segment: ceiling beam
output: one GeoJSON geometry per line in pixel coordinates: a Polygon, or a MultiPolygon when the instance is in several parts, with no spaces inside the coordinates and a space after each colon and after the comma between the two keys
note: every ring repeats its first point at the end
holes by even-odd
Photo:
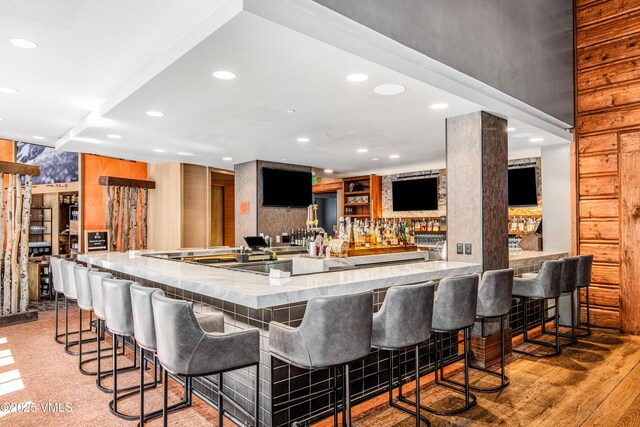
{"type": "Polygon", "coordinates": [[[109,176],[99,176],[99,184],[105,186],[112,186],[131,187],[151,189],[155,189],[156,187],[155,181],[144,180],[125,178],[109,176]]]}
{"type": "Polygon", "coordinates": [[[35,176],[40,176],[40,166],[33,165],[13,162],[0,161],[0,173],[15,174],[35,176]]]}

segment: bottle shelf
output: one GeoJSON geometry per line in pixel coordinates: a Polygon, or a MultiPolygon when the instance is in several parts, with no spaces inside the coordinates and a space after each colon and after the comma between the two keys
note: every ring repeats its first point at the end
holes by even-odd
{"type": "Polygon", "coordinates": [[[367,202],[360,202],[358,203],[345,203],[344,205],[345,207],[358,206],[368,206],[371,204],[367,202]]]}
{"type": "Polygon", "coordinates": [[[364,190],[362,191],[345,191],[344,194],[345,196],[352,195],[365,195],[370,193],[370,191],[368,190],[364,190]]]}

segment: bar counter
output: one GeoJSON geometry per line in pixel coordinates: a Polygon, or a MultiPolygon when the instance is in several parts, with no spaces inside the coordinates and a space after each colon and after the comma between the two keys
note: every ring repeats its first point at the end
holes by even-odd
{"type": "MultiPolygon", "coordinates": [[[[269,352],[269,322],[273,320],[293,326],[298,326],[304,314],[307,301],[315,296],[344,294],[374,290],[374,312],[382,305],[387,288],[396,285],[422,282],[432,280],[436,282],[447,277],[481,272],[480,264],[453,262],[416,260],[416,262],[350,270],[328,271],[316,274],[303,274],[284,279],[273,279],[265,275],[219,267],[213,267],[144,256],[140,253],[104,253],[100,254],[80,254],[78,260],[113,273],[116,277],[138,281],[144,285],[163,289],[168,296],[193,301],[195,312],[224,311],[226,331],[259,328],[261,335],[260,397],[260,426],[288,426],[295,420],[317,419],[331,414],[331,397],[327,394],[291,404],[291,399],[309,395],[311,391],[330,390],[333,384],[327,370],[310,371],[290,366],[271,358],[269,352]]],[[[353,402],[360,402],[385,391],[387,379],[387,369],[390,362],[388,352],[373,350],[366,358],[351,364],[353,402]]],[[[225,379],[225,391],[246,409],[252,408],[254,376],[248,369],[231,372],[225,379]]],[[[512,262],[517,274],[536,271],[544,260],[561,258],[564,253],[524,252],[513,258],[512,262]]],[[[194,388],[198,395],[214,406],[217,398],[215,378],[194,379],[194,388]]],[[[434,366],[434,349],[432,343],[425,343],[421,348],[421,365],[426,373],[434,366]]],[[[446,338],[445,363],[453,361],[457,356],[458,338],[455,333],[446,338]]],[[[361,264],[378,260],[398,260],[405,256],[417,257],[407,253],[358,257],[361,264]]],[[[393,357],[394,366],[401,359],[403,373],[409,374],[413,366],[412,351],[393,357]]],[[[522,310],[514,309],[510,323],[517,328],[522,310]]],[[[328,264],[357,262],[351,258],[333,259],[328,264]]],[[[245,420],[241,412],[230,412],[241,421],[245,420]]]]}

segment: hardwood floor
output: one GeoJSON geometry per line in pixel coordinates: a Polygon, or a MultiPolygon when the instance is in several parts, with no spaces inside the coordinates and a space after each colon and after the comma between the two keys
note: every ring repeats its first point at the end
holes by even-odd
{"type": "MultiPolygon", "coordinates": [[[[614,331],[596,329],[591,337],[581,339],[575,347],[563,347],[563,353],[558,357],[543,359],[526,356],[513,358],[507,366],[507,373],[512,383],[501,392],[490,394],[477,393],[478,406],[458,416],[444,417],[427,414],[433,426],[551,426],[555,427],[576,426],[640,426],[640,337],[620,334],[614,331]]],[[[355,426],[388,427],[394,426],[402,427],[415,425],[415,420],[411,416],[386,406],[386,395],[354,407],[353,417],[355,426]]],[[[450,392],[434,387],[426,376],[421,393],[423,404],[447,407],[461,402],[458,397],[451,397],[450,392]]],[[[472,383],[487,384],[495,379],[473,372],[472,383]]],[[[331,420],[323,420],[318,427],[332,426],[331,420]]],[[[454,374],[455,379],[462,379],[462,372],[454,374]]]]}

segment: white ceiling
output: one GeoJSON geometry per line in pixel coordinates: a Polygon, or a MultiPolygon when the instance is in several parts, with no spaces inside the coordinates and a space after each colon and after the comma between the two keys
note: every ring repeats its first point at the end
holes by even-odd
{"type": "MultiPolygon", "coordinates": [[[[487,108],[248,12],[228,11],[226,23],[209,24],[207,31],[215,27],[218,31],[188,33],[203,17],[218,14],[208,1],[170,2],[117,2],[102,10],[97,4],[64,0],[64,11],[43,12],[27,21],[16,2],[0,5],[0,54],[21,67],[0,68],[0,86],[17,87],[19,95],[0,94],[0,137],[33,142],[32,135],[44,135],[49,145],[59,140],[64,149],[152,162],[175,161],[201,164],[230,169],[234,163],[258,159],[281,161],[332,169],[339,173],[410,170],[425,167],[440,167],[444,162],[444,118],[487,108]],[[373,87],[383,83],[400,83],[408,88],[403,94],[388,97],[374,94],[373,87]],[[39,49],[25,50],[13,47],[7,40],[16,36],[39,42],[39,49]],[[210,73],[222,69],[237,72],[237,80],[225,81],[214,79],[210,73]],[[345,81],[346,74],[364,71],[370,78],[359,84],[345,81]],[[181,36],[190,40],[168,55],[168,47],[181,36]],[[123,92],[130,75],[138,77],[138,84],[123,92]],[[144,115],[147,110],[163,111],[166,117],[155,118],[144,115]],[[448,102],[447,110],[431,110],[430,104],[448,102]],[[106,138],[107,133],[122,135],[120,141],[106,138]],[[298,136],[311,138],[309,143],[296,143],[298,136]],[[146,68],[148,78],[140,78],[139,68],[146,68]],[[196,154],[190,158],[176,154],[185,151],[196,154]],[[152,149],[165,149],[167,154],[155,154],[152,149]],[[61,24],[54,26],[44,25],[50,20],[61,24]],[[367,153],[357,153],[356,148],[367,148],[367,153]],[[147,20],[149,10],[158,16],[147,20]],[[101,99],[107,100],[98,108],[95,102],[101,99]],[[399,159],[388,159],[391,154],[401,155],[399,159]],[[124,23],[117,16],[129,16],[124,23]],[[224,161],[221,157],[232,157],[234,161],[224,161]]],[[[539,154],[540,143],[531,143],[528,138],[510,138],[510,156],[514,157],[539,154]]],[[[567,142],[559,136],[510,118],[509,126],[545,139],[543,144],[567,142]]]]}

